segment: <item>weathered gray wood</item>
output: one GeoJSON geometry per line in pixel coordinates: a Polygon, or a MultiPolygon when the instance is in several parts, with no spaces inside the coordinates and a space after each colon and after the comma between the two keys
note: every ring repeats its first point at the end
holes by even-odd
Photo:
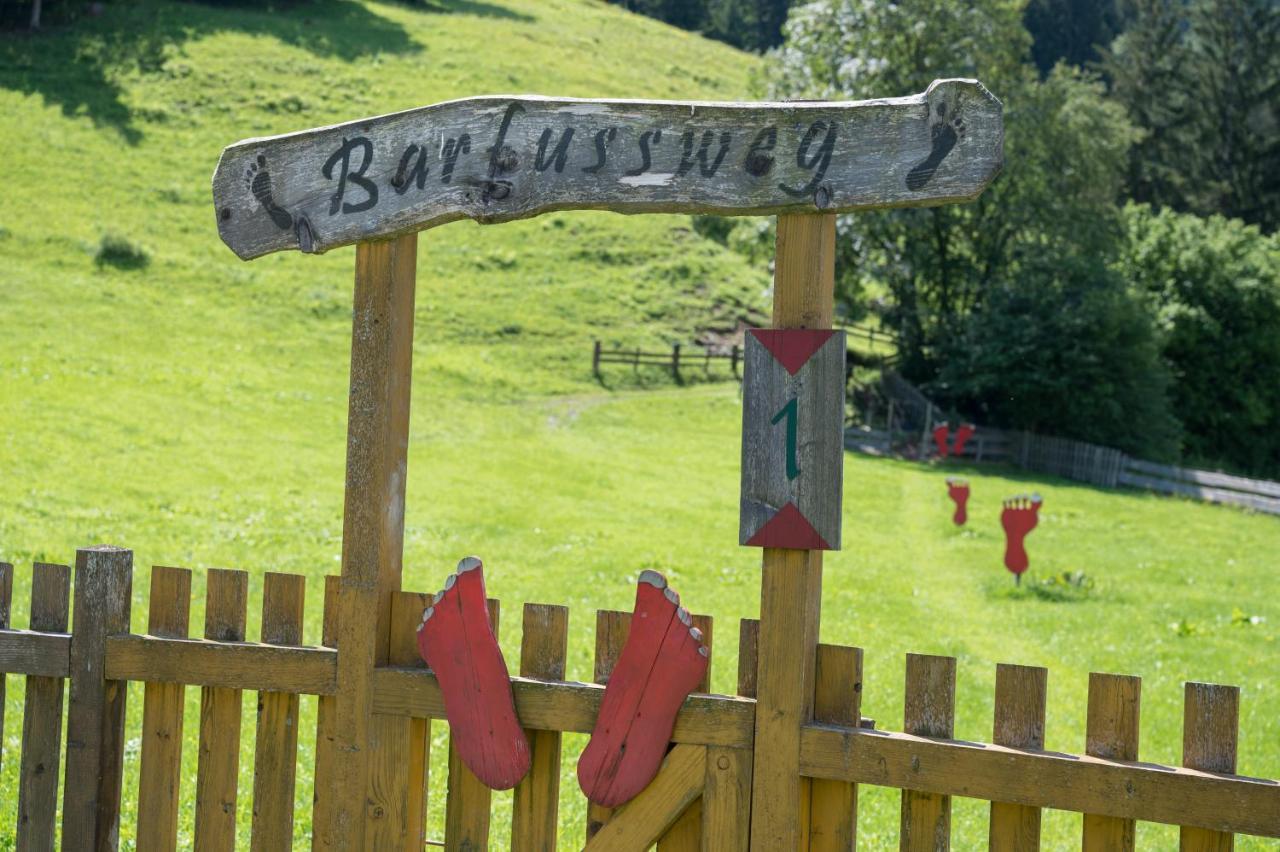
{"type": "Polygon", "coordinates": [[[5,673],[22,674],[46,677],[66,677],[68,673],[68,664],[71,639],[69,635],[19,630],[0,630],[0,677],[5,673]]]}
{"type": "MultiPolygon", "coordinates": [[[[64,688],[61,675],[54,677],[29,676],[26,681],[16,849],[22,852],[29,850],[54,850],[64,688]]],[[[64,632],[68,626],[70,567],[62,565],[37,563],[33,567],[30,626],[33,630],[64,632]]]]}
{"type": "Polygon", "coordinates": [[[117,847],[123,766],[126,683],[106,679],[104,661],[107,635],[129,631],[132,571],[132,551],[109,546],[78,549],[76,559],[65,774],[76,782],[64,784],[63,811],[63,848],[82,850],[113,850],[117,847]]]}
{"type": "MultiPolygon", "coordinates": [[[[740,545],[838,550],[841,546],[845,340],[844,331],[834,331],[793,374],[766,346],[754,332],[745,335],[740,516],[740,545]],[[821,543],[803,541],[808,531],[786,524],[787,516],[780,514],[790,502],[822,539],[821,543]]],[[[767,330],[761,334],[814,336],[815,331],[798,330],[767,330]]]]}
{"type": "Polygon", "coordinates": [[[219,234],[244,260],[285,249],[319,252],[363,240],[384,238],[466,218],[485,223],[509,221],[560,209],[606,209],[624,213],[697,212],[736,215],[850,210],[963,202],[977,197],[1001,169],[1003,154],[1002,104],[976,80],[936,80],[925,93],[905,97],[854,102],[737,103],[552,99],[533,96],[497,96],[468,99],[281,136],[244,140],[226,148],[212,179],[219,234]]]}
{"type": "Polygon", "coordinates": [[[1198,485],[1122,472],[1117,479],[1117,484],[1171,494],[1178,494],[1193,497],[1210,502],[1248,507],[1268,514],[1280,514],[1280,500],[1246,493],[1206,487],[1198,485]]]}
{"type": "Polygon", "coordinates": [[[1125,466],[1128,470],[1151,475],[1162,478],[1190,482],[1201,485],[1211,486],[1260,495],[1280,498],[1280,482],[1252,479],[1219,473],[1158,464],[1129,458],[1125,466]]]}
{"type": "MultiPolygon", "coordinates": [[[[13,569],[11,564],[0,562],[0,631],[8,628],[10,619],[13,569]]],[[[4,713],[6,698],[6,678],[5,673],[9,670],[3,666],[3,656],[0,656],[0,732],[3,732],[4,713]]],[[[3,756],[3,748],[0,746],[0,760],[3,756]]]]}

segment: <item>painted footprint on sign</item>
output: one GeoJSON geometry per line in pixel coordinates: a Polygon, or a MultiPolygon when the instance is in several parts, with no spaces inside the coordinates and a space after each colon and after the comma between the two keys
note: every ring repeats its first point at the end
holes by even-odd
{"type": "Polygon", "coordinates": [[[948,108],[945,102],[937,104],[935,121],[931,126],[931,150],[927,158],[915,166],[906,176],[906,186],[913,191],[921,190],[932,180],[939,166],[965,134],[965,126],[957,111],[953,111],[952,117],[948,120],[946,116],[948,108]]]}
{"type": "Polygon", "coordinates": [[[266,159],[264,155],[258,155],[255,163],[250,165],[245,174],[245,183],[252,194],[264,208],[274,223],[282,230],[287,230],[293,226],[293,217],[275,202],[270,174],[267,170],[266,159]]]}

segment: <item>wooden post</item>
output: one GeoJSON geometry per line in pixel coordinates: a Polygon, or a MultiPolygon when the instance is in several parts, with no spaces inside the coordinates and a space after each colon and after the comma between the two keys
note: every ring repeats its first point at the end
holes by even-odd
{"type": "MultiPolygon", "coordinates": [[[[1238,736],[1239,687],[1189,682],[1185,684],[1184,717],[1183,766],[1210,772],[1234,774],[1236,770],[1236,756],[1238,736]]],[[[1182,852],[1233,852],[1234,843],[1233,834],[1192,827],[1181,827],[1180,832],[1180,845],[1182,852]]]]}
{"type": "MultiPolygon", "coordinates": [[[[1131,676],[1091,673],[1089,681],[1086,740],[1086,755],[1113,760],[1136,761],[1138,755],[1141,678],[1131,676]]],[[[1132,852],[1135,847],[1135,820],[1086,814],[1083,818],[1083,838],[1082,849],[1086,852],[1132,852]]]]}
{"type": "MultiPolygon", "coordinates": [[[[1047,693],[1047,668],[999,664],[997,668],[994,719],[993,743],[1014,748],[1043,749],[1047,693]]],[[[1040,849],[1041,812],[1039,808],[992,801],[990,810],[989,845],[991,852],[1021,852],[1040,849]]]]}
{"type": "MultiPolygon", "coordinates": [[[[0,629],[6,629],[10,627],[10,620],[13,568],[11,564],[0,562],[0,629]]],[[[0,731],[3,731],[6,690],[6,676],[5,672],[0,672],[0,731]]],[[[0,761],[4,750],[0,747],[0,761]]]]}
{"type": "MultiPolygon", "coordinates": [[[[426,820],[431,738],[431,720],[427,718],[414,718],[409,721],[408,742],[402,762],[404,773],[395,780],[405,785],[405,815],[403,820],[396,819],[397,824],[403,821],[404,831],[401,845],[403,849],[420,852],[426,843],[426,820]]],[[[392,600],[392,631],[389,652],[389,663],[394,666],[426,668],[417,646],[417,629],[426,608],[432,604],[433,595],[400,591],[394,594],[392,600]]],[[[371,842],[372,849],[383,848],[371,842]]]]}
{"type": "MultiPolygon", "coordinates": [[[[904,733],[927,737],[952,738],[954,731],[954,706],[956,671],[956,658],[911,654],[907,654],[904,714],[904,733]]],[[[902,793],[900,844],[901,852],[943,852],[950,848],[950,796],[904,789],[902,793]]]]}
{"type": "Polygon", "coordinates": [[[115,850],[118,845],[120,805],[124,752],[124,728],[127,690],[125,682],[105,680],[106,636],[129,632],[132,594],[132,551],[104,545],[77,550],[69,673],[70,678],[65,777],[76,781],[64,784],[63,813],[63,848],[82,850],[115,850]]]}
{"type": "MultiPolygon", "coordinates": [[[[814,717],[817,721],[857,728],[861,719],[860,707],[862,684],[862,650],[858,648],[819,644],[817,656],[814,717]]],[[[852,783],[828,780],[813,780],[812,785],[812,800],[810,822],[810,852],[853,852],[856,846],[857,786],[852,783]]]]}
{"type": "Polygon", "coordinates": [[[731,371],[734,376],[738,376],[738,366],[740,358],[740,351],[738,346],[735,343],[731,348],[731,371]]]}
{"type": "Polygon", "coordinates": [[[592,374],[597,378],[601,377],[599,369],[601,352],[601,343],[598,339],[594,341],[593,347],[592,374]]]}
{"type": "Polygon", "coordinates": [[[335,762],[329,788],[332,814],[321,845],[350,852],[365,848],[365,815],[370,796],[370,767],[373,760],[400,760],[401,754],[371,754],[371,740],[383,739],[370,729],[375,725],[408,725],[408,717],[373,717],[372,668],[388,659],[391,593],[400,588],[410,395],[417,236],[413,233],[389,240],[357,244],[354,301],[340,605],[334,733],[335,762]]]}
{"type": "MultiPolygon", "coordinates": [[[[765,548],[762,560],[761,601],[752,801],[751,848],[757,852],[777,852],[800,849],[807,844],[810,783],[799,774],[799,728],[813,717],[814,674],[821,600],[822,551],[765,548]]],[[[779,328],[829,329],[834,307],[835,215],[778,215],[775,268],[773,326],[779,328]]]]}
{"type": "Polygon", "coordinates": [[[677,343],[673,344],[672,355],[672,363],[673,377],[679,380],[680,354],[681,344],[677,343]]]}
{"type": "MultiPolygon", "coordinates": [[[[561,757],[561,732],[526,730],[531,752],[531,768],[529,774],[515,787],[510,848],[516,852],[556,849],[558,803],[561,757]]],[[[567,607],[526,603],[524,607],[520,665],[520,676],[553,680],[564,680],[568,632],[568,611],[567,607]]]]}

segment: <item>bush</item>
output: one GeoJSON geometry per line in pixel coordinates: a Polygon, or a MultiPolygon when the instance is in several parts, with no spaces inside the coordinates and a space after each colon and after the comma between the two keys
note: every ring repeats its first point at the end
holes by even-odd
{"type": "Polygon", "coordinates": [[[95,262],[99,267],[110,266],[120,269],[141,269],[149,264],[149,255],[143,247],[132,242],[123,236],[112,232],[108,232],[102,236],[98,249],[95,255],[95,262]]]}

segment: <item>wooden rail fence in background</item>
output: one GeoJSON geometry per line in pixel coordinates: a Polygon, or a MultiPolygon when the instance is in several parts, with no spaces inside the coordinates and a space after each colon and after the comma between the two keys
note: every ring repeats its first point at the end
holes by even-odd
{"type": "Polygon", "coordinates": [[[674,377],[679,377],[682,363],[687,367],[695,367],[700,363],[708,373],[712,361],[729,360],[731,374],[740,380],[739,366],[742,356],[741,346],[733,345],[728,352],[716,351],[711,346],[704,346],[701,354],[693,353],[683,349],[681,344],[674,344],[669,352],[648,352],[637,348],[633,350],[618,349],[608,350],[603,349],[601,341],[596,340],[593,345],[592,368],[593,375],[600,379],[600,364],[631,364],[636,371],[641,366],[656,366],[669,369],[674,377]]]}
{"type": "MultiPolygon", "coordinates": [[[[0,755],[20,762],[19,792],[0,825],[0,842],[33,849],[52,849],[57,825],[56,794],[63,756],[61,722],[66,715],[65,786],[61,817],[64,849],[116,848],[123,801],[136,796],[138,823],[131,828],[139,849],[176,849],[179,808],[194,799],[197,849],[290,849],[299,736],[316,738],[316,814],[329,805],[323,798],[334,757],[328,750],[339,651],[301,644],[305,583],[298,575],[265,576],[261,642],[244,641],[249,577],[240,571],[209,571],[203,639],[189,638],[191,571],[156,567],[151,574],[147,635],[129,634],[133,554],[117,548],[90,548],[77,552],[72,596],[68,566],[33,565],[29,629],[9,625],[13,568],[0,563],[0,697],[6,673],[27,678],[20,752],[0,755]],[[123,791],[125,709],[130,683],[144,682],[139,789],[123,791]],[[260,693],[252,787],[238,790],[241,689],[260,693]],[[297,730],[300,694],[321,696],[316,731],[297,730]],[[182,766],[183,725],[199,726],[197,766],[182,766]],[[250,838],[238,837],[234,816],[238,797],[252,798],[250,838]],[[185,717],[185,688],[202,688],[199,719],[185,717]]],[[[1132,849],[1134,819],[1182,825],[1184,848],[1228,849],[1232,832],[1280,838],[1280,783],[1235,775],[1239,689],[1191,682],[1185,686],[1182,768],[1138,761],[1140,679],[1110,674],[1091,675],[1083,755],[1045,751],[1046,669],[998,665],[992,745],[953,739],[956,659],[918,654],[906,658],[905,732],[881,731],[860,716],[862,650],[821,644],[817,650],[813,721],[801,727],[799,768],[813,785],[808,833],[811,849],[850,848],[856,833],[857,783],[896,787],[902,791],[901,849],[949,849],[951,796],[990,800],[990,849],[1039,849],[1040,808],[1082,812],[1085,849],[1132,849]]],[[[519,675],[512,678],[517,711],[533,745],[533,769],[515,790],[511,837],[492,836],[490,793],[452,758],[445,802],[426,800],[431,724],[445,717],[440,687],[413,651],[412,636],[427,595],[396,591],[392,604],[389,664],[371,670],[375,714],[408,720],[407,739],[394,742],[396,772],[380,780],[380,795],[397,810],[392,824],[379,830],[394,849],[422,849],[427,814],[443,807],[446,848],[554,849],[558,832],[561,733],[591,731],[606,682],[629,629],[628,613],[597,612],[595,681],[565,681],[569,611],[560,606],[525,604],[519,675]]],[[[673,733],[674,746],[657,778],[635,799],[614,811],[591,809],[587,849],[747,849],[758,666],[758,623],[744,619],[739,629],[737,695],[694,694],[685,701],[673,733]]],[[[329,578],[324,587],[325,643],[332,643],[339,584],[329,578]]],[[[712,619],[696,616],[711,644],[712,619]]]]}

